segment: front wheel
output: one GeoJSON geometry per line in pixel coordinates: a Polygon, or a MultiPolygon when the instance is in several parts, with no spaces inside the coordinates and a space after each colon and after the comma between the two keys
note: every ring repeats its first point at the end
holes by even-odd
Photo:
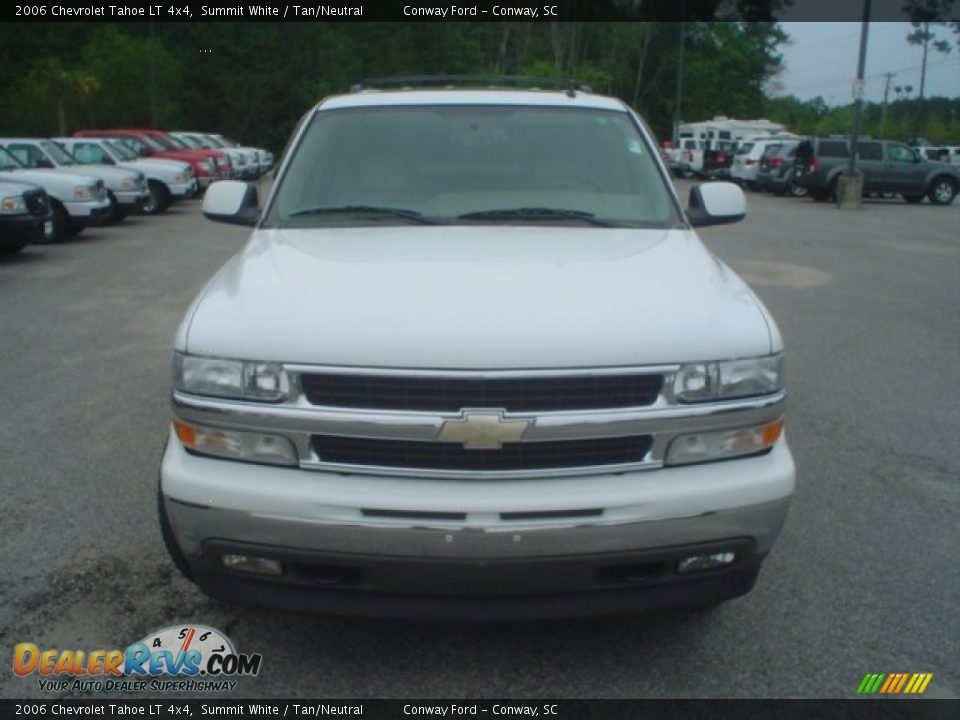
{"type": "Polygon", "coordinates": [[[26,243],[15,245],[0,245],[0,256],[9,256],[15,254],[19,252],[25,247],[26,243]]]}
{"type": "Polygon", "coordinates": [[[35,241],[42,244],[58,242],[64,238],[67,233],[67,228],[69,224],[69,217],[63,206],[55,202],[52,205],[52,217],[48,226],[45,222],[44,231],[41,236],[35,241]]]}
{"type": "Polygon", "coordinates": [[[949,177],[940,177],[935,179],[931,184],[928,192],[928,196],[932,204],[939,205],[949,205],[953,200],[957,193],[957,183],[949,177]]]}
{"type": "Polygon", "coordinates": [[[156,215],[166,210],[169,205],[169,192],[165,185],[155,180],[148,180],[148,199],[141,212],[147,215],[156,215]]]}

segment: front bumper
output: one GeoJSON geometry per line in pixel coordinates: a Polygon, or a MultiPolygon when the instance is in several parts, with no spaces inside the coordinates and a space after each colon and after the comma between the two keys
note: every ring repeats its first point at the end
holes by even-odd
{"type": "Polygon", "coordinates": [[[615,474],[550,478],[470,481],[352,475],[246,464],[190,455],[172,435],[161,466],[161,488],[173,532],[198,583],[211,594],[224,599],[331,613],[494,618],[618,612],[701,601],[714,602],[749,591],[763,556],[770,550],[784,522],[794,485],[794,465],[784,438],[765,455],[708,464],[615,474]],[[226,570],[219,562],[224,552],[272,557],[284,563],[284,576],[263,579],[226,570]],[[723,569],[680,576],[675,572],[677,559],[706,549],[737,552],[737,562],[723,569]],[[437,519],[445,511],[465,514],[462,520],[437,519]]]}
{"type": "Polygon", "coordinates": [[[63,203],[72,223],[79,225],[94,225],[102,223],[110,217],[110,203],[106,201],[88,202],[90,201],[67,201],[63,203]]]}
{"type": "Polygon", "coordinates": [[[119,206],[125,210],[138,210],[144,206],[150,198],[146,190],[134,190],[132,191],[114,191],[114,195],[119,206]]]}
{"type": "Polygon", "coordinates": [[[197,187],[197,183],[196,179],[191,179],[191,181],[187,183],[170,183],[168,186],[172,200],[178,200],[191,197],[196,193],[197,187]]]}
{"type": "Polygon", "coordinates": [[[17,249],[28,243],[43,239],[45,222],[51,218],[47,216],[38,216],[30,214],[22,214],[20,215],[0,215],[0,248],[9,249],[17,249]]]}

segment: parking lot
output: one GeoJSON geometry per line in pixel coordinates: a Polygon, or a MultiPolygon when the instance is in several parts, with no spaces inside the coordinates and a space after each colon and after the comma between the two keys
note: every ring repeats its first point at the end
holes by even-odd
{"type": "MultiPolygon", "coordinates": [[[[181,203],[161,217],[133,217],[118,226],[94,228],[63,244],[29,247],[15,257],[0,259],[0,363],[0,489],[0,650],[8,661],[17,642],[60,648],[121,648],[156,629],[183,622],[208,624],[225,632],[242,652],[263,653],[260,677],[242,680],[238,696],[351,697],[852,697],[866,672],[932,672],[926,697],[960,697],[960,620],[957,616],[960,478],[960,406],[956,384],[960,362],[960,201],[946,208],[869,199],[859,211],[840,211],[830,204],[749,193],[750,214],[743,223],[701,231],[704,241],[753,286],[777,319],[788,347],[790,403],[787,430],[798,468],[798,487],[787,526],[752,593],[713,610],[594,620],[483,626],[324,618],[242,608],[210,601],[177,575],[163,550],[156,519],[157,470],[169,421],[170,352],[174,331],[197,290],[242,243],[249,230],[205,221],[196,202],[181,203]]],[[[0,697],[42,697],[35,677],[21,679],[0,672],[0,697]]],[[[684,201],[689,183],[677,181],[684,201]]]]}

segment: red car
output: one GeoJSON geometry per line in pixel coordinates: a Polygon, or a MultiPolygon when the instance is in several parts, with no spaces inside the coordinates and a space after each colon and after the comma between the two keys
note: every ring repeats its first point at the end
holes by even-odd
{"type": "Polygon", "coordinates": [[[135,144],[142,156],[173,159],[190,163],[198,182],[198,188],[205,189],[212,181],[231,177],[232,169],[229,159],[226,154],[218,150],[182,148],[164,132],[150,129],[87,129],[74,132],[74,137],[101,137],[122,138],[135,144]]]}

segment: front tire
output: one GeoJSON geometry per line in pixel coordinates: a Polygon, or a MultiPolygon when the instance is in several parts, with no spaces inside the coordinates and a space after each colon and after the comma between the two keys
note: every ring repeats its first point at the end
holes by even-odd
{"type": "Polygon", "coordinates": [[[937,205],[950,205],[957,194],[957,182],[947,176],[941,176],[933,180],[930,186],[927,194],[932,204],[937,205]]]}
{"type": "Polygon", "coordinates": [[[155,180],[148,180],[148,199],[141,212],[147,215],[156,215],[165,211],[168,207],[170,203],[170,195],[168,190],[164,184],[155,180]]]}
{"type": "Polygon", "coordinates": [[[0,256],[10,256],[15,254],[21,251],[26,245],[26,243],[16,245],[10,245],[0,246],[0,256]]]}
{"type": "Polygon", "coordinates": [[[69,224],[69,217],[64,207],[56,201],[52,201],[52,229],[50,233],[44,233],[36,242],[43,244],[55,243],[63,240],[67,233],[67,228],[69,224]]]}

